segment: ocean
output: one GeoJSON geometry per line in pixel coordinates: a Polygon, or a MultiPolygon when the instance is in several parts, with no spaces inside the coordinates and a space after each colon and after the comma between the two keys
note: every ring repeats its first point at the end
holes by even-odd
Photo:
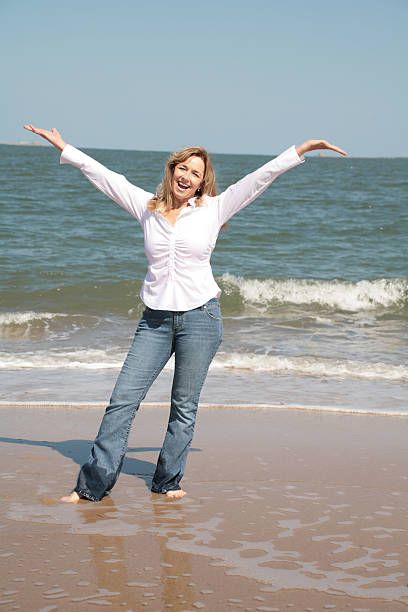
{"type": "MultiPolygon", "coordinates": [[[[222,290],[221,304],[224,320],[224,340],[214,361],[202,395],[202,402],[290,405],[407,415],[408,411],[408,272],[408,159],[313,157],[278,179],[260,198],[236,215],[220,233],[212,261],[214,275],[222,290]]],[[[95,189],[77,169],[59,165],[59,153],[50,147],[0,145],[0,269],[0,400],[5,401],[107,401],[143,308],[138,294],[146,269],[141,230],[137,221],[95,189]]],[[[143,188],[154,192],[168,154],[157,152],[87,149],[87,153],[143,188]]],[[[266,156],[214,154],[219,191],[267,161],[266,156]]],[[[147,397],[153,401],[168,401],[172,366],[171,360],[147,397]]]]}

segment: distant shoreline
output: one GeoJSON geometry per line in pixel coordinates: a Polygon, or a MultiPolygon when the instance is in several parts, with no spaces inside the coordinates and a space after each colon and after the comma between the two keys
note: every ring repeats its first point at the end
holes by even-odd
{"type": "Polygon", "coordinates": [[[30,141],[32,142],[27,141],[11,142],[2,141],[1,140],[0,145],[22,146],[42,146],[40,147],[48,146],[47,144],[40,141],[30,141]]]}

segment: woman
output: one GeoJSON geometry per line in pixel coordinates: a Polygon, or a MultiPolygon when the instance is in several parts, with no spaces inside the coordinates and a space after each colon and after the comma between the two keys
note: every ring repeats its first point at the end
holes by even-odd
{"type": "Polygon", "coordinates": [[[193,434],[199,398],[210,364],[222,340],[222,322],[219,302],[220,290],[212,275],[210,260],[220,228],[236,213],[262,193],[279,175],[304,161],[304,154],[311,150],[330,149],[346,156],[344,151],[324,140],[309,140],[297,147],[293,146],[274,159],[233,185],[217,197],[214,174],[209,156],[202,147],[189,147],[171,155],[166,164],[163,182],[155,195],[130,184],[125,177],[109,170],[87,155],[66,143],[55,128],[49,131],[27,124],[25,128],[47,140],[62,152],[60,161],[78,167],[94,185],[138,220],[143,229],[148,268],[140,295],[146,307],[140,320],[130,349],[118,378],[88,460],[81,468],[74,491],[61,499],[75,504],[81,498],[97,502],[112,489],[119,475],[126,451],[129,432],[135,414],[150,387],[173,353],[176,357],[168,428],[152,482],[151,491],[179,499],[185,495],[180,485],[193,434]]]}

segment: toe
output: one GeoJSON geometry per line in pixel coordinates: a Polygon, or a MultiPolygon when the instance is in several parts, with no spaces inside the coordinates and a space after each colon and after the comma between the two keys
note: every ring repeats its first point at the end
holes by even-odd
{"type": "Polygon", "coordinates": [[[75,491],[70,494],[71,495],[61,497],[60,500],[61,501],[67,503],[78,503],[78,502],[80,498],[78,494],[75,491]]]}

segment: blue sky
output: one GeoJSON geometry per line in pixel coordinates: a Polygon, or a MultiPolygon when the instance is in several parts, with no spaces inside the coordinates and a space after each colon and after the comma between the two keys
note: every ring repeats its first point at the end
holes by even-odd
{"type": "Polygon", "coordinates": [[[58,127],[67,141],[80,146],[150,150],[172,150],[188,144],[201,144],[213,152],[272,154],[310,137],[326,137],[356,156],[408,156],[408,83],[406,61],[408,54],[408,0],[272,0],[184,1],[95,0],[60,2],[53,0],[0,0],[0,45],[2,94],[0,98],[0,141],[32,140],[31,135],[20,127],[27,121],[43,127],[58,127]]]}

